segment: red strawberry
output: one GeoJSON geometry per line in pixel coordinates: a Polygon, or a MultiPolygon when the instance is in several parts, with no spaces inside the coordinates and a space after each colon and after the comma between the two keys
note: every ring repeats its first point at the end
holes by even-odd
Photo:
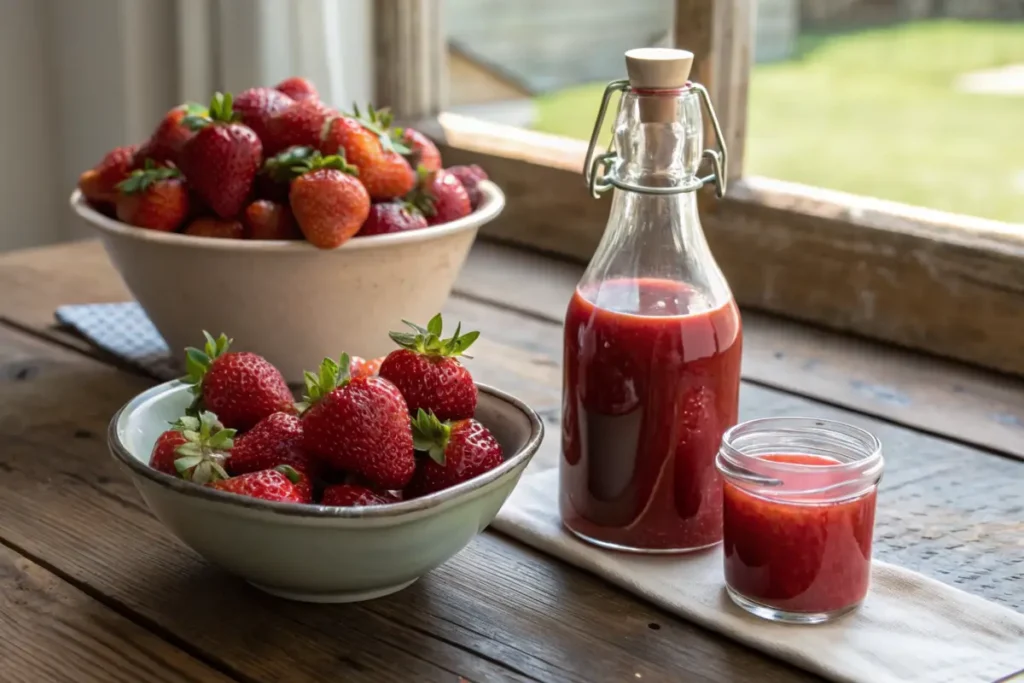
{"type": "Polygon", "coordinates": [[[233,105],[234,110],[240,114],[242,123],[252,129],[260,139],[266,153],[268,134],[268,127],[270,119],[279,112],[292,106],[295,102],[292,98],[276,89],[261,87],[245,90],[235,98],[233,105]]]}
{"type": "Polygon", "coordinates": [[[79,178],[78,186],[85,198],[91,202],[98,203],[114,203],[118,195],[116,187],[119,183],[126,179],[130,172],[137,146],[124,146],[115,148],[106,154],[98,165],[82,173],[79,178]]]}
{"type": "Polygon", "coordinates": [[[288,465],[241,475],[209,484],[212,488],[244,496],[278,502],[307,503],[311,502],[308,492],[302,489],[302,475],[288,465]]]}
{"type": "Polygon", "coordinates": [[[303,414],[303,447],[333,467],[354,473],[364,478],[374,487],[387,490],[404,488],[414,473],[415,463],[408,410],[400,392],[389,382],[378,377],[350,379],[349,373],[350,359],[343,353],[339,363],[329,359],[324,360],[317,375],[307,371],[306,378],[308,407],[303,414]]]}
{"type": "Polygon", "coordinates": [[[425,134],[410,128],[405,128],[400,135],[402,142],[410,149],[409,153],[404,155],[412,168],[424,167],[429,171],[436,171],[442,169],[442,161],[440,153],[435,144],[425,134]]]}
{"type": "Polygon", "coordinates": [[[181,166],[190,186],[218,217],[233,218],[240,213],[250,194],[254,179],[262,161],[262,144],[254,132],[246,126],[237,122],[238,114],[232,110],[232,95],[215,93],[209,109],[209,117],[185,117],[186,125],[200,129],[184,146],[180,155],[181,166]]]}
{"type": "Polygon", "coordinates": [[[475,164],[471,165],[454,166],[446,169],[449,173],[456,176],[462,183],[466,190],[470,200],[471,207],[474,211],[478,206],[482,198],[482,194],[478,186],[481,181],[488,180],[488,174],[478,165],[475,164]]]}
{"type": "Polygon", "coordinates": [[[182,233],[192,236],[227,239],[242,239],[246,236],[243,224],[236,220],[222,220],[210,217],[202,217],[194,220],[186,226],[182,233]]]}
{"type": "Polygon", "coordinates": [[[296,223],[291,211],[287,206],[270,201],[261,199],[249,204],[244,211],[243,218],[246,238],[256,240],[289,240],[302,239],[303,236],[296,223]]]}
{"type": "Polygon", "coordinates": [[[416,190],[408,198],[425,214],[430,225],[436,225],[456,220],[470,214],[472,210],[468,192],[456,176],[445,170],[430,172],[420,169],[419,180],[416,190]]]}
{"type": "Polygon", "coordinates": [[[236,439],[229,458],[227,465],[232,474],[243,474],[272,468],[282,465],[290,465],[308,478],[319,475],[319,463],[301,448],[302,426],[298,416],[289,413],[277,412],[261,420],[250,430],[236,439]]]}
{"type": "Polygon", "coordinates": [[[370,109],[368,118],[360,118],[357,108],[355,117],[341,116],[332,119],[326,124],[320,145],[320,151],[326,154],[340,154],[358,169],[360,180],[374,200],[388,200],[405,195],[412,190],[416,182],[416,175],[401,154],[409,149],[391,139],[390,132],[390,114],[370,109]]]}
{"type": "Polygon", "coordinates": [[[187,375],[183,380],[192,385],[192,392],[195,398],[193,404],[215,412],[225,425],[241,430],[249,429],[265,418],[276,412],[295,413],[292,395],[280,371],[261,356],[248,352],[228,352],[231,342],[223,333],[216,340],[205,330],[206,344],[204,350],[186,348],[186,363],[187,375]]]}
{"type": "Polygon", "coordinates": [[[292,146],[277,154],[266,159],[256,179],[256,193],[261,198],[270,200],[280,204],[287,204],[289,200],[288,196],[290,183],[303,168],[302,162],[320,155],[319,151],[309,146],[292,146]]]}
{"type": "Polygon", "coordinates": [[[502,450],[496,439],[484,425],[473,419],[460,420],[453,423],[441,422],[433,414],[420,410],[412,422],[415,447],[417,451],[425,451],[429,457],[421,459],[414,476],[406,490],[410,497],[422,496],[451,487],[474,478],[502,464],[503,460],[502,450]]]}
{"type": "Polygon", "coordinates": [[[160,434],[151,455],[150,466],[156,470],[201,484],[229,477],[223,466],[228,451],[232,448],[235,430],[224,428],[213,413],[204,410],[199,417],[187,416],[181,418],[172,425],[172,429],[160,434]]]}
{"type": "Polygon", "coordinates": [[[368,360],[354,355],[350,357],[350,374],[352,379],[372,376],[377,374],[385,357],[380,357],[368,360]]]}
{"type": "Polygon", "coordinates": [[[147,142],[142,145],[135,154],[133,164],[134,168],[144,168],[147,159],[158,163],[170,162],[176,165],[179,163],[179,156],[186,142],[195,135],[195,131],[185,124],[185,118],[189,116],[203,117],[208,115],[207,107],[194,103],[186,103],[174,108],[167,113],[147,142]]]}
{"type": "Polygon", "coordinates": [[[144,169],[133,171],[128,178],[117,185],[118,193],[116,204],[116,215],[120,221],[139,227],[168,232],[176,230],[189,215],[189,194],[178,169],[171,167],[156,167],[152,161],[146,160],[144,169]]]}
{"type": "Polygon", "coordinates": [[[372,204],[369,215],[359,231],[358,236],[366,236],[395,233],[424,228],[428,227],[427,220],[415,206],[405,202],[387,202],[372,204]]]}
{"type": "Polygon", "coordinates": [[[442,339],[442,319],[439,313],[424,328],[406,322],[417,334],[391,332],[390,336],[402,348],[389,354],[380,367],[379,376],[390,381],[400,390],[411,412],[422,409],[432,412],[441,420],[459,420],[473,417],[477,402],[477,388],[468,370],[457,360],[480,335],[475,331],[461,334],[461,323],[452,338],[442,339]]]}
{"type": "Polygon", "coordinates": [[[306,171],[292,181],[289,196],[292,211],[299,226],[306,239],[315,246],[322,249],[331,249],[339,247],[357,233],[369,214],[370,198],[364,186],[352,174],[355,170],[339,156],[317,157],[302,163],[306,171]]]}
{"type": "Polygon", "coordinates": [[[310,99],[297,102],[277,112],[268,119],[264,138],[264,151],[267,156],[275,155],[291,146],[301,146],[318,147],[327,120],[337,114],[332,108],[316,99],[310,99]]]}
{"type": "Polygon", "coordinates": [[[312,82],[307,79],[300,77],[291,77],[279,83],[275,87],[276,90],[281,92],[296,100],[319,99],[318,93],[312,82]]]}
{"type": "Polygon", "coordinates": [[[380,494],[369,488],[353,484],[338,484],[325,488],[322,499],[322,505],[344,507],[355,507],[379,505],[400,502],[398,498],[388,494],[380,494]]]}

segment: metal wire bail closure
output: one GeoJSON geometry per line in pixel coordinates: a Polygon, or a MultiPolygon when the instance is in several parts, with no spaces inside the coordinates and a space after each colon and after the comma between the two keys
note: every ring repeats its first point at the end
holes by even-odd
{"type": "Polygon", "coordinates": [[[626,78],[611,82],[606,86],[589,143],[584,165],[583,172],[590,194],[595,198],[615,187],[629,191],[651,194],[672,194],[696,191],[708,183],[714,182],[716,197],[723,198],[727,188],[727,149],[718,119],[706,88],[697,83],[691,83],[687,86],[696,90],[711,122],[716,140],[716,149],[703,149],[702,157],[711,160],[712,174],[672,187],[648,187],[626,182],[615,176],[614,170],[618,156],[613,138],[606,152],[597,155],[597,145],[609,105],[614,94],[629,91],[630,83],[626,78]]]}

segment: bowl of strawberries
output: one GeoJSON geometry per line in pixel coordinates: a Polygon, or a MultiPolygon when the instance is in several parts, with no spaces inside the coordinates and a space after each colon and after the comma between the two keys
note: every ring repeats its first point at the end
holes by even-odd
{"type": "Polygon", "coordinates": [[[444,304],[480,227],[501,213],[505,197],[478,166],[443,167],[439,149],[418,130],[394,127],[387,110],[339,112],[321,101],[308,80],[290,79],[272,88],[254,88],[237,94],[216,93],[208,106],[186,103],[168,112],[145,143],[111,150],[97,166],[84,172],[71,198],[72,209],[97,232],[122,278],[172,349],[185,348],[197,329],[228,329],[280,369],[289,382],[301,382],[303,371],[341,347],[364,357],[379,357],[388,347],[387,327],[397,319],[425,319],[444,304]]]}
{"type": "Polygon", "coordinates": [[[279,370],[259,354],[231,350],[230,339],[208,335],[205,347],[186,351],[187,377],[151,388],[131,400],[112,419],[108,434],[111,453],[128,471],[153,514],[187,545],[218,566],[277,596],[308,602],[347,602],[371,599],[398,591],[455,555],[492,521],[541,443],[544,427],[538,415],[521,401],[494,388],[477,384],[459,359],[478,335],[472,332],[443,337],[439,314],[426,326],[391,335],[397,348],[376,363],[342,354],[337,360],[326,358],[306,375],[304,396],[297,403],[279,370]]]}

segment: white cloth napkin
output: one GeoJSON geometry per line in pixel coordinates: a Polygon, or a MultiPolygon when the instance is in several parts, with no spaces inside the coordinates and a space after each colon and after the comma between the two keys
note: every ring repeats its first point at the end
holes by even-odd
{"type": "Polygon", "coordinates": [[[577,540],[562,528],[557,505],[558,471],[554,469],[525,475],[492,526],[507,535],[596,574],[677,615],[831,680],[852,683],[990,683],[1024,668],[1024,615],[899,567],[874,561],[869,595],[860,609],[832,623],[809,626],[775,624],[752,616],[735,607],[723,590],[722,549],[681,556],[645,556],[601,550],[577,540]]]}

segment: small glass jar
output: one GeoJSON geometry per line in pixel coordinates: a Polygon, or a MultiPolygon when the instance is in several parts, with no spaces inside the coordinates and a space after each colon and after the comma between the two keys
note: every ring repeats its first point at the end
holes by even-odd
{"type": "Polygon", "coordinates": [[[841,422],[810,418],[764,418],[738,424],[725,432],[715,463],[723,477],[723,518],[725,582],[730,599],[748,612],[773,621],[809,624],[828,621],[859,607],[868,590],[877,487],[884,467],[880,441],[869,432],[841,422]]]}

